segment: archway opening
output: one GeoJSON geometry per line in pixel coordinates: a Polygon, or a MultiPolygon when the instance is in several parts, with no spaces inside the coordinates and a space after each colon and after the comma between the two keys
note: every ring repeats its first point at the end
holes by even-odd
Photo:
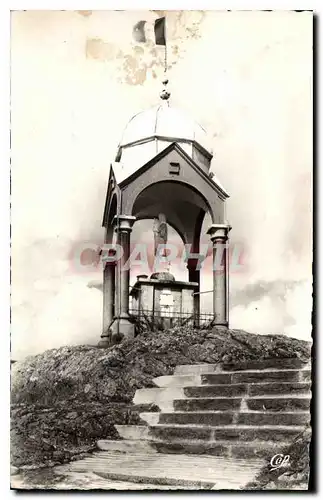
{"type": "MultiPolygon", "coordinates": [[[[153,217],[141,219],[136,221],[132,229],[130,249],[131,254],[130,277],[130,286],[134,285],[139,275],[146,275],[149,277],[155,270],[156,261],[154,255],[154,246],[153,217]]],[[[188,281],[188,272],[185,266],[182,265],[181,261],[184,248],[184,243],[182,237],[172,225],[168,223],[168,234],[167,243],[172,248],[168,253],[172,252],[171,259],[168,265],[170,273],[174,275],[175,279],[179,281],[188,281]]]]}
{"type": "Polygon", "coordinates": [[[159,213],[165,214],[168,223],[175,227],[186,243],[192,238],[192,233],[197,220],[201,212],[210,213],[213,219],[213,214],[209,204],[202,194],[192,186],[188,184],[174,180],[169,181],[163,181],[152,184],[146,188],[138,195],[133,204],[132,209],[132,215],[136,216],[138,219],[145,218],[157,217],[159,213]]]}

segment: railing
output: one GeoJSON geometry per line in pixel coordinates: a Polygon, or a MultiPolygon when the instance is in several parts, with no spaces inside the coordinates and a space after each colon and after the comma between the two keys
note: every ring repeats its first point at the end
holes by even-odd
{"type": "Polygon", "coordinates": [[[204,328],[212,326],[214,319],[214,315],[210,313],[201,313],[197,314],[189,312],[167,311],[140,310],[130,309],[129,313],[133,316],[137,326],[140,330],[147,329],[162,330],[178,326],[188,326],[204,328]]]}

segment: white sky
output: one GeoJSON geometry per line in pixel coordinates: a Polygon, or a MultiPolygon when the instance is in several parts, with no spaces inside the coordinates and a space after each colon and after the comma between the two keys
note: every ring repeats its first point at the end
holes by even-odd
{"type": "MultiPolygon", "coordinates": [[[[122,129],[131,114],[157,103],[162,69],[157,64],[161,48],[154,55],[152,47],[135,47],[132,42],[132,26],[140,19],[154,20],[158,14],[151,12],[94,12],[86,15],[75,12],[29,12],[15,12],[12,17],[12,284],[12,348],[14,357],[69,343],[98,342],[101,326],[101,297],[99,291],[86,287],[89,280],[102,278],[99,273],[78,273],[71,264],[71,254],[85,242],[101,244],[103,235],[101,224],[109,165],[113,159],[122,129]]],[[[242,245],[246,256],[246,265],[243,271],[232,275],[230,280],[232,299],[231,326],[263,333],[272,332],[310,338],[311,283],[312,85],[312,16],[308,13],[281,12],[187,12],[183,14],[167,12],[172,67],[169,75],[173,105],[185,109],[205,127],[213,137],[215,156],[212,167],[231,196],[227,208],[227,217],[233,228],[230,234],[232,242],[242,245]]],[[[210,282],[205,278],[202,287],[209,290],[210,282]]]]}

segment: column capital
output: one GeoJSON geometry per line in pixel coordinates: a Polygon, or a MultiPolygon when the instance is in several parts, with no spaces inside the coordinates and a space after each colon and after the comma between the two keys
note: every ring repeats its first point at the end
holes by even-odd
{"type": "MultiPolygon", "coordinates": [[[[199,257],[188,258],[186,262],[187,264],[187,269],[191,269],[196,270],[196,268],[197,266],[205,260],[205,255],[203,254],[199,254],[198,253],[199,257]]],[[[199,268],[197,269],[198,271],[199,269],[199,268]]]]}
{"type": "Polygon", "coordinates": [[[113,221],[114,227],[115,225],[115,230],[119,230],[118,229],[122,232],[130,232],[132,231],[132,227],[135,221],[136,221],[136,216],[126,215],[123,214],[118,216],[118,215],[114,216],[113,221]]]}
{"type": "Polygon", "coordinates": [[[232,227],[228,224],[212,224],[210,228],[208,229],[207,234],[209,234],[212,241],[217,240],[222,240],[223,242],[227,241],[228,237],[228,234],[232,227]]]}
{"type": "Polygon", "coordinates": [[[116,257],[117,252],[116,249],[112,248],[110,248],[107,252],[107,259],[106,257],[105,262],[104,269],[105,269],[110,266],[115,266],[116,264],[116,260],[113,258],[116,257]]]}

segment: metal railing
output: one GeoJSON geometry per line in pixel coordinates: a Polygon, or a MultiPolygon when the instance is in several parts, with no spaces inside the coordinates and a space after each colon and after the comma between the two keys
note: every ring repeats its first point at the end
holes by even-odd
{"type": "Polygon", "coordinates": [[[203,313],[196,314],[191,312],[173,311],[157,311],[145,309],[136,310],[130,308],[129,312],[140,329],[148,329],[146,328],[162,330],[179,326],[208,327],[212,326],[214,319],[214,315],[210,313],[203,313]]]}

